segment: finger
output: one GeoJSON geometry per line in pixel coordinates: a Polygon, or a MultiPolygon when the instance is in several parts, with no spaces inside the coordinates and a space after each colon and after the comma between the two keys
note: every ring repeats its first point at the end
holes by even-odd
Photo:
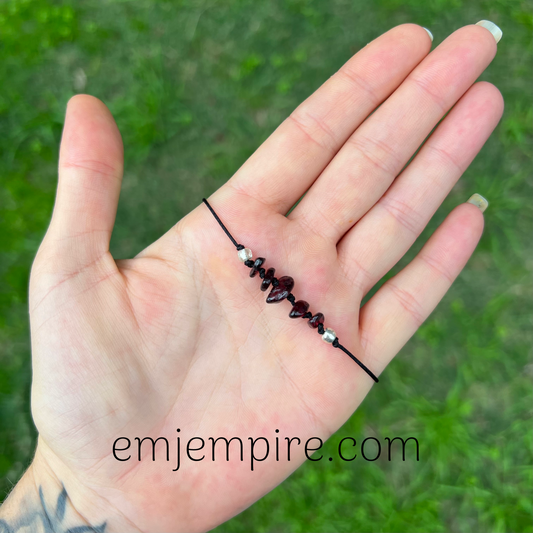
{"type": "Polygon", "coordinates": [[[481,236],[483,228],[483,216],[480,209],[467,202],[454,209],[411,263],[395,276],[387,281],[367,303],[362,307],[360,315],[360,335],[368,359],[375,362],[376,369],[379,373],[404,345],[426,319],[446,293],[472,254],[481,236]]]}
{"type": "Polygon", "coordinates": [[[300,221],[306,228],[314,228],[326,238],[337,242],[351,226],[366,213],[383,194],[423,141],[443,116],[474,82],[492,60],[496,52],[495,38],[484,28],[473,25],[458,29],[421,62],[387,101],[354,133],[296,208],[291,214],[290,219],[300,221]]]}
{"type": "Polygon", "coordinates": [[[109,249],[109,243],[114,223],[120,190],[123,168],[123,149],[121,137],[113,117],[107,108],[100,100],[88,95],[77,95],[68,102],[60,151],[58,189],[51,224],[45,240],[60,254],[63,261],[76,264],[87,264],[101,256],[109,249]]]}
{"type": "Polygon", "coordinates": [[[363,48],[288,117],[229,181],[226,185],[244,196],[253,198],[284,214],[291,208],[310,186],[348,137],[379,104],[389,96],[428,52],[431,46],[431,41],[426,30],[416,24],[403,24],[388,31],[363,48]]]}
{"type": "Polygon", "coordinates": [[[486,141],[502,116],[504,104],[501,94],[496,87],[486,82],[480,82],[472,86],[440,124],[409,165],[395,181],[386,193],[362,219],[341,240],[338,247],[338,257],[348,277],[363,295],[399,261],[420,234],[437,209],[486,141]]]}

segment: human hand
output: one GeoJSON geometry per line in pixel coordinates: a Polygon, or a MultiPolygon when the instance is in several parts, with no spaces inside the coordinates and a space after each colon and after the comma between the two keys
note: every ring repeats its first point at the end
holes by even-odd
{"type": "MultiPolygon", "coordinates": [[[[111,450],[117,437],[187,438],[276,436],[329,437],[353,413],[374,383],[351,359],[326,344],[303,323],[288,319],[289,305],[267,306],[257,278],[249,279],[236,254],[207,209],[202,204],[134,259],[115,261],[108,251],[121,183],[123,161],[121,136],[105,105],[91,96],[76,96],[68,104],[60,157],[58,194],[50,227],[35,259],[30,286],[30,303],[33,361],[32,412],[40,437],[31,475],[38,485],[46,477],[65,487],[72,509],[92,525],[107,523],[106,531],[199,531],[209,529],[235,515],[277,485],[306,459],[302,447],[294,448],[291,461],[275,461],[273,456],[251,469],[234,454],[230,461],[205,459],[201,462],[183,461],[178,472],[160,461],[116,461],[111,450]]],[[[276,269],[276,276],[289,275],[295,279],[294,295],[311,303],[312,312],[322,312],[345,346],[378,375],[437,305],[474,250],[483,229],[483,215],[473,204],[461,204],[451,213],[410,265],[385,283],[361,309],[364,295],[401,259],[494,129],[503,111],[503,98],[494,86],[483,81],[472,85],[496,54],[496,39],[484,28],[472,25],[459,29],[428,55],[432,43],[424,28],[406,23],[373,40],[290,115],[231,179],[210,198],[210,202],[235,237],[276,269]],[[401,171],[429,133],[455,103],[453,108],[410,163],[401,171]],[[306,196],[287,217],[286,213],[307,190],[306,196]]]]}

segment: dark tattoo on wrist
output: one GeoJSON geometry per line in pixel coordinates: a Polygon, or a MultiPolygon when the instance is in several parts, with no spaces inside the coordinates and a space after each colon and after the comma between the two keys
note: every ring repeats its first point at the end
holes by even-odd
{"type": "Polygon", "coordinates": [[[24,529],[31,532],[56,533],[105,533],[106,529],[107,523],[105,522],[98,526],[93,526],[85,524],[77,526],[65,523],[67,509],[70,504],[70,500],[64,485],[59,495],[54,509],[50,509],[46,504],[44,499],[42,487],[39,485],[39,504],[35,506],[35,509],[23,511],[20,516],[10,523],[0,518],[0,533],[15,533],[24,529]]]}

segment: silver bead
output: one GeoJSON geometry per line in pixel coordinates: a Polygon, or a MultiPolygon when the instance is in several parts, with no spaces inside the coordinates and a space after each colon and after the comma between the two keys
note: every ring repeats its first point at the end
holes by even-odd
{"type": "Polygon", "coordinates": [[[238,257],[240,261],[244,263],[248,260],[252,259],[252,251],[248,248],[243,248],[245,249],[238,250],[238,257]]]}
{"type": "Polygon", "coordinates": [[[326,329],[323,335],[322,334],[322,339],[327,343],[332,344],[336,337],[336,335],[335,331],[330,328],[326,328],[326,329]]]}

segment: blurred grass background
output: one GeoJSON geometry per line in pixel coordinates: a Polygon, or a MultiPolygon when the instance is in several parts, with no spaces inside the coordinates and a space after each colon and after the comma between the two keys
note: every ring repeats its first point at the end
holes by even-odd
{"type": "Polygon", "coordinates": [[[430,28],[437,44],[458,27],[488,18],[501,26],[504,36],[495,60],[481,78],[498,85],[507,103],[502,122],[406,258],[394,271],[403,266],[453,207],[478,191],[490,200],[484,235],[471,261],[442,303],[390,367],[358,411],[326,446],[326,453],[336,447],[341,437],[417,436],[422,459],[365,461],[307,463],[284,483],[244,513],[216,529],[221,532],[532,532],[532,302],[531,298],[532,170],[532,12],[528,2],[505,0],[375,0],[294,0],[261,2],[246,0],[85,1],[11,0],[0,2],[0,499],[30,462],[36,436],[28,407],[31,374],[27,306],[28,277],[32,259],[46,229],[54,201],[58,147],[67,99],[79,91],[101,97],[115,116],[125,142],[126,171],[112,247],[115,257],[133,256],[229,178],[290,111],[365,44],[398,23],[414,22],[430,28]]]}

